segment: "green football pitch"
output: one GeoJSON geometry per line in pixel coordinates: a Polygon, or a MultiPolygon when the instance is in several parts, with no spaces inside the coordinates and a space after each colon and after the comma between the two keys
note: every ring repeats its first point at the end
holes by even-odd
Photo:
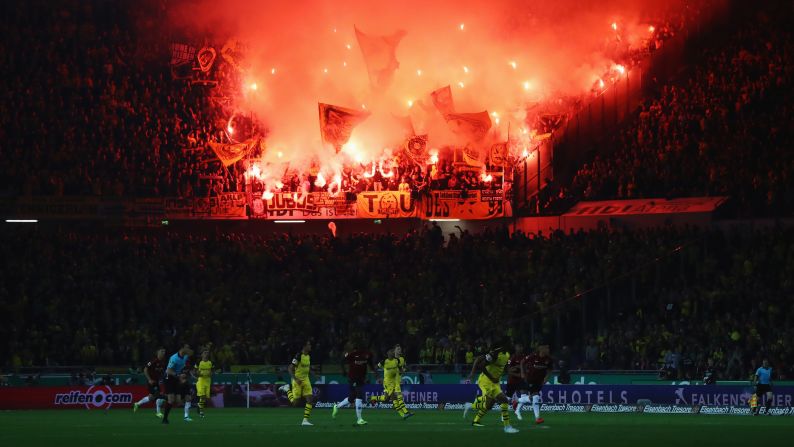
{"type": "Polygon", "coordinates": [[[486,427],[473,428],[463,419],[460,411],[419,411],[415,417],[403,421],[388,409],[365,409],[364,416],[370,424],[362,427],[353,426],[354,414],[352,410],[341,410],[337,419],[332,419],[328,409],[315,409],[312,419],[314,427],[301,427],[302,412],[296,409],[209,409],[206,418],[201,419],[193,412],[194,422],[183,422],[181,409],[172,412],[170,425],[162,425],[150,407],[134,413],[130,410],[92,411],[73,410],[47,411],[0,411],[0,447],[26,446],[140,446],[175,445],[195,447],[270,446],[314,446],[359,445],[411,447],[415,445],[449,447],[495,445],[593,446],[598,445],[621,446],[747,446],[759,443],[788,442],[794,437],[794,416],[772,416],[651,415],[647,414],[546,414],[546,423],[538,427],[526,421],[513,421],[520,434],[504,434],[497,411],[485,418],[486,427]]]}

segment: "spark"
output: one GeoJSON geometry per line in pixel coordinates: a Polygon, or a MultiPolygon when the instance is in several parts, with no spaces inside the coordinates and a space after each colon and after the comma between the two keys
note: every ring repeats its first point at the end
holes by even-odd
{"type": "Polygon", "coordinates": [[[283,153],[280,151],[277,152],[277,157],[280,158],[284,157],[283,156],[283,153]]]}
{"type": "Polygon", "coordinates": [[[619,73],[624,74],[625,72],[625,67],[622,65],[616,65],[615,68],[619,73]]]}
{"type": "Polygon", "coordinates": [[[510,61],[509,64],[515,71],[517,69],[517,65],[516,61],[510,61]]]}
{"type": "Polygon", "coordinates": [[[432,154],[430,158],[431,164],[437,164],[439,160],[438,154],[432,154]]]}
{"type": "Polygon", "coordinates": [[[460,23],[459,28],[462,32],[465,28],[465,24],[464,23],[460,23]]]}
{"type": "Polygon", "coordinates": [[[465,84],[461,81],[462,82],[458,82],[458,84],[460,88],[464,88],[465,86],[465,84]]]}
{"type": "Polygon", "coordinates": [[[335,28],[333,28],[333,33],[336,33],[337,31],[337,29],[335,28]]]}
{"type": "Polygon", "coordinates": [[[409,99],[408,101],[407,99],[407,103],[409,109],[410,108],[413,106],[414,102],[414,101],[409,99]]]}
{"type": "Polygon", "coordinates": [[[522,157],[524,158],[527,158],[529,154],[527,149],[525,147],[522,153],[522,157]]]}
{"type": "Polygon", "coordinates": [[[250,89],[256,91],[258,88],[257,83],[253,83],[250,85],[250,89]]]}
{"type": "Polygon", "coordinates": [[[281,189],[282,189],[284,185],[283,184],[281,181],[277,181],[275,184],[276,188],[281,189]]]}
{"type": "Polygon", "coordinates": [[[347,43],[349,44],[346,44],[346,48],[349,50],[351,50],[352,47],[351,44],[347,43]]]}
{"type": "Polygon", "coordinates": [[[603,80],[603,79],[599,79],[599,86],[602,90],[605,86],[605,84],[603,80]]]}
{"type": "Polygon", "coordinates": [[[347,65],[346,61],[343,61],[343,67],[346,67],[347,65]]]}
{"type": "Polygon", "coordinates": [[[227,131],[230,135],[234,134],[234,128],[233,128],[230,123],[228,126],[227,124],[227,131]]]}
{"type": "Polygon", "coordinates": [[[271,75],[275,75],[276,72],[276,68],[274,67],[272,68],[271,69],[271,75]]]}
{"type": "Polygon", "coordinates": [[[652,25],[648,27],[648,31],[651,33],[654,33],[655,31],[655,27],[652,25]]]}
{"type": "Polygon", "coordinates": [[[463,69],[464,73],[469,73],[469,68],[467,66],[463,66],[463,69]]]}
{"type": "Polygon", "coordinates": [[[522,85],[523,85],[524,90],[526,90],[527,91],[531,89],[531,83],[528,81],[524,81],[522,85]]]}
{"type": "Polygon", "coordinates": [[[612,29],[616,31],[618,26],[616,22],[613,22],[611,25],[612,29]]]}
{"type": "Polygon", "coordinates": [[[367,108],[365,104],[361,104],[362,109],[366,110],[367,108]]]}
{"type": "Polygon", "coordinates": [[[323,72],[327,74],[328,72],[328,68],[324,68],[323,71],[323,72]]]}
{"type": "Polygon", "coordinates": [[[274,195],[274,193],[268,190],[269,191],[265,191],[262,195],[262,199],[266,200],[270,200],[273,199],[274,195]]]}
{"type": "Polygon", "coordinates": [[[421,69],[417,69],[417,76],[421,76],[422,75],[422,71],[421,69]]]}

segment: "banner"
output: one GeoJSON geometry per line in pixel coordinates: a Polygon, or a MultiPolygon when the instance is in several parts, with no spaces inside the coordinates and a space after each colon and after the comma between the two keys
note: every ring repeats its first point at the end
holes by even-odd
{"type": "Polygon", "coordinates": [[[246,47],[243,43],[236,39],[229,39],[224,45],[221,50],[221,55],[224,60],[239,71],[245,71],[246,67],[245,60],[246,47]]]}
{"type": "Polygon", "coordinates": [[[654,214],[711,213],[726,201],[728,197],[694,197],[693,198],[663,199],[616,200],[606,201],[580,202],[563,215],[564,217],[581,216],[608,216],[654,214]]]}
{"type": "Polygon", "coordinates": [[[348,201],[344,193],[340,193],[334,196],[326,192],[304,193],[273,193],[273,197],[269,199],[264,199],[258,194],[250,194],[250,204],[251,218],[268,219],[300,218],[319,219],[357,218],[357,207],[355,201],[348,201]]]}
{"type": "Polygon", "coordinates": [[[88,387],[82,386],[60,387],[24,387],[18,388],[12,387],[0,388],[0,410],[29,409],[101,409],[106,410],[112,408],[131,408],[132,404],[148,394],[146,386],[115,386],[95,385],[88,387]]]}
{"type": "Polygon", "coordinates": [[[466,197],[462,197],[462,191],[456,190],[446,190],[444,191],[433,191],[421,198],[421,217],[427,219],[465,219],[480,220],[501,217],[505,215],[503,196],[503,190],[468,191],[466,197]]]}
{"type": "Polygon", "coordinates": [[[342,146],[348,142],[354,128],[369,117],[369,112],[363,112],[359,110],[342,107],[328,104],[318,103],[319,118],[322,140],[327,143],[333,145],[338,153],[342,146]]]}
{"type": "Polygon", "coordinates": [[[404,31],[400,30],[389,36],[379,36],[367,35],[354,26],[354,30],[367,68],[371,86],[375,89],[382,90],[388,87],[392,80],[394,72],[399,67],[399,63],[396,58],[396,49],[402,39],[406,35],[404,31]]]}
{"type": "Polygon", "coordinates": [[[381,192],[362,192],[357,195],[358,217],[379,219],[388,218],[406,218],[417,217],[418,213],[418,209],[415,202],[412,198],[410,193],[406,192],[385,191],[381,192]]]}
{"type": "Polygon", "coordinates": [[[179,198],[173,197],[165,199],[164,204],[165,217],[168,219],[180,220],[178,219],[235,219],[246,218],[246,206],[247,202],[245,193],[224,193],[215,197],[179,198]]]}

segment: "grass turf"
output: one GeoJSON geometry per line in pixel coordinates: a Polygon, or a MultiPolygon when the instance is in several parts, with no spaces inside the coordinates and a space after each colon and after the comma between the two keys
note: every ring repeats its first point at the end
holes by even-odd
{"type": "Polygon", "coordinates": [[[392,410],[365,409],[364,416],[370,424],[362,427],[354,426],[355,412],[342,409],[336,420],[332,419],[328,409],[315,409],[312,419],[315,427],[301,427],[302,409],[209,409],[205,420],[193,412],[194,422],[182,421],[182,409],[172,410],[170,426],[163,426],[150,408],[143,408],[136,413],[129,410],[92,411],[74,410],[32,411],[0,411],[0,447],[57,445],[61,447],[95,445],[112,446],[138,446],[177,445],[225,447],[253,445],[287,446],[298,445],[329,446],[359,444],[406,447],[415,445],[450,446],[514,445],[536,444],[556,447],[605,445],[642,447],[681,445],[708,446],[714,445],[747,447],[761,441],[768,443],[794,438],[794,418],[782,416],[653,415],[647,414],[546,414],[546,425],[534,426],[527,420],[512,422],[522,432],[511,435],[502,432],[498,411],[485,417],[486,428],[475,428],[463,419],[461,411],[419,411],[416,416],[406,421],[400,420],[392,410]]]}

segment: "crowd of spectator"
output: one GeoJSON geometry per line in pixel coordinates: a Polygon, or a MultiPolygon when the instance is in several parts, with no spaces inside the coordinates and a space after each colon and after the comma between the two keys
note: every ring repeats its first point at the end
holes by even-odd
{"type": "Polygon", "coordinates": [[[3,345],[1,355],[11,369],[32,365],[141,365],[158,345],[175,346],[185,340],[196,346],[212,345],[214,359],[225,369],[234,364],[284,364],[307,336],[315,339],[314,361],[336,364],[351,337],[362,337],[379,353],[396,341],[404,344],[408,361],[455,365],[504,335],[529,346],[532,341],[548,340],[572,368],[659,370],[666,362],[684,378],[713,360],[724,377],[741,378],[765,355],[785,374],[791,374],[794,307],[788,298],[794,284],[794,233],[791,229],[595,231],[588,233],[554,233],[535,237],[503,231],[478,234],[458,232],[444,239],[438,226],[403,235],[354,235],[342,238],[288,235],[262,236],[236,233],[205,235],[179,233],[14,229],[4,229],[0,250],[7,264],[0,271],[0,295],[3,345]]]}
{"type": "Polygon", "coordinates": [[[634,118],[597,150],[594,159],[581,168],[570,186],[556,191],[556,201],[564,206],[578,199],[626,199],[647,197],[730,196],[744,215],[787,215],[794,211],[794,191],[790,187],[794,174],[794,155],[789,149],[792,142],[792,87],[794,60],[793,43],[790,25],[794,13],[790,3],[779,3],[777,8],[769,7],[750,18],[721,45],[705,49],[694,66],[683,79],[660,86],[657,92],[642,103],[634,118]]]}
{"type": "MultiPolygon", "coordinates": [[[[172,40],[181,40],[168,25],[169,3],[159,0],[136,1],[136,7],[120,7],[112,2],[68,0],[49,2],[37,0],[22,5],[9,3],[0,5],[3,43],[8,75],[0,95],[1,133],[0,157],[15,161],[0,168],[0,194],[12,196],[33,195],[178,196],[186,197],[214,195],[226,191],[243,191],[247,182],[243,160],[225,169],[206,145],[210,142],[231,142],[226,128],[233,113],[228,104],[227,89],[240,86],[239,76],[219,57],[210,77],[202,74],[199,83],[174,78],[169,62],[172,40]]],[[[373,177],[364,176],[358,166],[346,168],[341,191],[389,190],[420,191],[428,189],[499,189],[506,185],[496,166],[491,179],[484,168],[472,168],[446,150],[438,162],[419,166],[397,155],[394,160],[396,174],[389,178],[376,171],[373,177]]],[[[630,43],[622,24],[613,31],[603,50],[628,68],[698,17],[699,9],[689,4],[685,8],[670,8],[658,16],[646,18],[656,27],[646,38],[630,43]]],[[[316,183],[316,173],[304,172],[279,181],[296,191],[295,183],[308,183],[309,190],[327,190],[331,181],[316,183]]],[[[238,129],[252,135],[259,132],[256,119],[241,117],[238,129]]],[[[608,79],[614,68],[610,66],[603,78],[608,79]]]]}

